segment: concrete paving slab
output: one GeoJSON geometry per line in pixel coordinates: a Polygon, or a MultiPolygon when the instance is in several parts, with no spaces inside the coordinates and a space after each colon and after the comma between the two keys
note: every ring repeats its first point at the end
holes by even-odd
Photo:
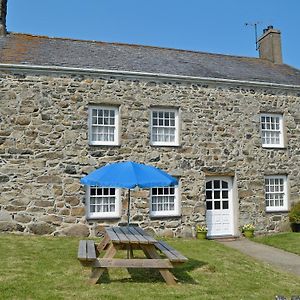
{"type": "Polygon", "coordinates": [[[256,259],[274,266],[279,268],[284,271],[300,276],[300,256],[295,254],[291,253],[266,245],[257,243],[252,241],[248,239],[240,239],[232,241],[219,241],[224,245],[238,250],[243,253],[252,257],[256,258],[256,259]]]}

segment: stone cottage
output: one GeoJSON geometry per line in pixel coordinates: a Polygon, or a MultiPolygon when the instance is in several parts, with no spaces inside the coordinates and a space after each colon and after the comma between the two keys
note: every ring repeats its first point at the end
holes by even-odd
{"type": "Polygon", "coordinates": [[[179,178],[179,186],[132,191],[132,221],[160,235],[175,236],[193,236],[195,224],[207,224],[210,238],[240,235],[240,227],[246,223],[253,223],[259,232],[279,231],[287,225],[287,213],[292,203],[300,200],[300,71],[282,62],[280,32],[272,27],[267,28],[259,40],[259,58],[233,56],[145,46],[54,38],[6,32],[6,0],[0,0],[0,230],[38,234],[94,236],[99,234],[105,225],[117,224],[126,220],[126,191],[110,188],[90,187],[85,189],[79,182],[81,178],[96,168],[111,162],[131,160],[156,166],[179,178]]]}

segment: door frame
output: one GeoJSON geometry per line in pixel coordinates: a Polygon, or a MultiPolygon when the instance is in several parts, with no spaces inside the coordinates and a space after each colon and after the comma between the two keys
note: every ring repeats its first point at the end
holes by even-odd
{"type": "Polygon", "coordinates": [[[217,180],[225,180],[230,183],[229,184],[229,196],[231,199],[230,220],[230,229],[231,227],[230,233],[226,234],[218,235],[208,235],[209,238],[223,237],[230,236],[236,236],[238,235],[237,228],[236,223],[237,225],[238,207],[237,202],[238,204],[238,202],[236,190],[236,181],[235,176],[226,175],[222,175],[216,174],[217,175],[212,175],[206,176],[205,181],[205,215],[207,219],[206,198],[206,184],[208,181],[217,180]]]}

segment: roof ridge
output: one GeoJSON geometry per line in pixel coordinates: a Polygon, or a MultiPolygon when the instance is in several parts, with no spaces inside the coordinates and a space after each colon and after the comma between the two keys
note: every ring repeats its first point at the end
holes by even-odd
{"type": "Polygon", "coordinates": [[[237,55],[228,54],[216,53],[200,51],[195,50],[183,49],[168,47],[164,47],[149,45],[137,44],[133,44],[118,42],[110,42],[95,40],[91,40],[79,39],[64,37],[52,37],[45,35],[37,35],[25,33],[13,32],[9,32],[7,36],[13,35],[18,36],[26,36],[34,38],[41,38],[59,40],[72,41],[76,42],[89,43],[103,44],[119,46],[136,47],[148,48],[150,49],[167,50],[188,53],[203,54],[215,56],[231,57],[245,59],[243,58],[257,60],[261,60],[260,58],[256,57],[237,55]]]}

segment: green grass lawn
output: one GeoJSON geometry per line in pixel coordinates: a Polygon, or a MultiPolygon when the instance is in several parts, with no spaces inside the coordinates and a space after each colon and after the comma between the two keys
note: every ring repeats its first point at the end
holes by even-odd
{"type": "Polygon", "coordinates": [[[300,233],[294,232],[288,232],[286,233],[281,233],[268,236],[264,236],[256,237],[253,240],[257,242],[269,245],[278,248],[282,249],[286,251],[294,253],[300,255],[300,233]]]}
{"type": "Polygon", "coordinates": [[[189,262],[177,268],[173,272],[180,282],[177,286],[167,286],[157,271],[129,269],[129,273],[124,269],[115,269],[104,275],[101,284],[91,285],[87,283],[90,270],[81,266],[76,257],[79,238],[24,236],[1,234],[0,239],[1,264],[0,269],[0,299],[118,299],[232,299],[273,299],[279,294],[289,297],[293,295],[300,295],[300,278],[286,273],[279,272],[217,242],[204,240],[167,239],[168,243],[180,251],[189,258],[189,262]]]}

